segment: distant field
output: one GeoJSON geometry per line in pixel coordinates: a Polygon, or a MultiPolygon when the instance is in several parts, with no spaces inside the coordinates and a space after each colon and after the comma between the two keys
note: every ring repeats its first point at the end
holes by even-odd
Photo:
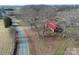
{"type": "Polygon", "coordinates": [[[73,26],[75,27],[70,27],[66,30],[69,31],[71,33],[76,33],[77,35],[79,31],[79,27],[77,26],[73,26]]]}

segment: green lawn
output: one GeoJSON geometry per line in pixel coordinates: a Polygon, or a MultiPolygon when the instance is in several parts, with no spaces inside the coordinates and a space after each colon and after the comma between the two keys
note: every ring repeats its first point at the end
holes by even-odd
{"type": "Polygon", "coordinates": [[[69,32],[78,34],[79,32],[79,27],[71,27],[67,28],[67,32],[68,30],[69,32]]]}

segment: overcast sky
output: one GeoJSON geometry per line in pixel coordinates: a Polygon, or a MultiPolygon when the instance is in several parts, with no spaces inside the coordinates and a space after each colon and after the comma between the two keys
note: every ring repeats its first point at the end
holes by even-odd
{"type": "Polygon", "coordinates": [[[50,5],[59,4],[57,5],[62,4],[79,4],[79,0],[0,0],[0,5],[24,5],[37,4],[46,4],[50,5]]]}

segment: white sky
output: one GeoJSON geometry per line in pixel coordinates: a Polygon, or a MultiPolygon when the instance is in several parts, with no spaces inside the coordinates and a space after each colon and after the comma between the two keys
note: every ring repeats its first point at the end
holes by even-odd
{"type": "Polygon", "coordinates": [[[79,4],[79,0],[0,0],[0,5],[23,5],[36,4],[46,4],[50,5],[57,4],[79,4]]]}

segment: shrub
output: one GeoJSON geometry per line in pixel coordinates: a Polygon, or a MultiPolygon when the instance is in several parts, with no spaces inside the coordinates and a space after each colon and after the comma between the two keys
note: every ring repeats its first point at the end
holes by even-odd
{"type": "Polygon", "coordinates": [[[8,17],[4,17],[4,21],[5,27],[6,28],[10,27],[12,24],[12,19],[8,17]]]}

